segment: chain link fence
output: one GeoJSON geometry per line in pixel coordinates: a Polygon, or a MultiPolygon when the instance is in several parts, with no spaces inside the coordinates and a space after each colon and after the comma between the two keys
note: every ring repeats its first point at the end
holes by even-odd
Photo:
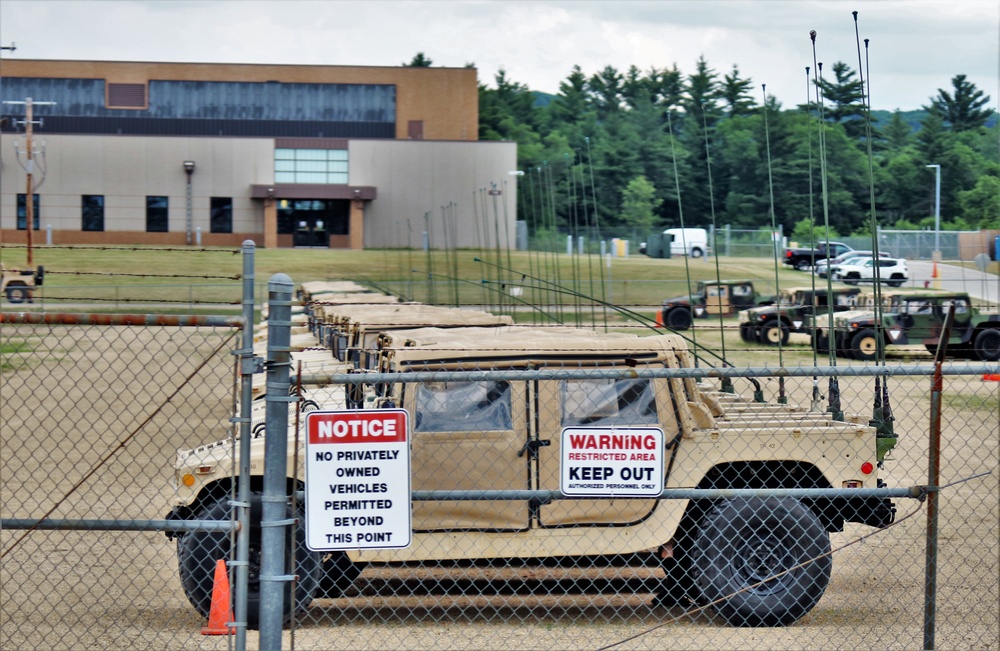
{"type": "Polygon", "coordinates": [[[698,367],[675,336],[597,335],[577,329],[506,326],[392,332],[364,353],[339,360],[323,345],[332,340],[321,311],[293,317],[290,296],[272,291],[269,328],[258,332],[256,373],[235,363],[233,353],[248,354],[237,337],[241,322],[162,317],[88,319],[70,315],[5,320],[2,327],[0,599],[1,648],[372,648],[928,648],[998,648],[1000,623],[998,392],[997,366],[947,363],[939,392],[933,389],[932,364],[712,371],[698,367]],[[387,462],[392,444],[360,442],[331,467],[316,469],[310,422],[326,410],[348,407],[405,412],[412,507],[385,504],[405,476],[387,462]],[[244,598],[248,623],[223,610],[222,627],[242,629],[243,637],[201,635],[206,618],[213,619],[219,559],[228,559],[237,616],[244,598]],[[234,500],[250,512],[246,550],[230,534],[234,500]],[[385,539],[387,519],[408,517],[405,548],[385,539]],[[305,472],[323,473],[317,517],[305,472]],[[319,551],[308,535],[343,536],[319,551]],[[247,493],[232,493],[242,467],[247,493]],[[233,573],[247,567],[246,595],[233,573]],[[237,459],[238,440],[249,441],[248,454],[237,459]],[[831,403],[845,413],[841,421],[826,412],[831,403]],[[940,424],[940,454],[932,441],[940,424]]]}

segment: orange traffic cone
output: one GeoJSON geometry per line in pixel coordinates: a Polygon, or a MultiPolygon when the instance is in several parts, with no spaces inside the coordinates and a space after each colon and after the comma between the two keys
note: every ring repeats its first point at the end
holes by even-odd
{"type": "Polygon", "coordinates": [[[931,278],[934,279],[940,278],[939,277],[937,261],[933,261],[933,262],[931,278]]]}
{"type": "Polygon", "coordinates": [[[655,323],[656,327],[663,328],[664,326],[663,318],[662,314],[662,310],[657,310],[655,314],[656,314],[655,319],[655,323]]]}
{"type": "Polygon", "coordinates": [[[1000,382],[1000,374],[985,374],[981,377],[983,381],[993,381],[1000,382]]]}
{"type": "Polygon", "coordinates": [[[211,603],[208,624],[201,629],[201,635],[231,635],[235,633],[235,628],[226,625],[234,620],[230,596],[230,587],[224,559],[217,560],[214,576],[211,603]]]}

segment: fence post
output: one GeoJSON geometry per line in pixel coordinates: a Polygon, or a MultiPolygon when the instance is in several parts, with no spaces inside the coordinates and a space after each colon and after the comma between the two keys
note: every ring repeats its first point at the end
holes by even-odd
{"type": "Polygon", "coordinates": [[[250,487],[252,380],[254,369],[253,335],[255,304],[255,243],[247,239],[243,244],[243,284],[242,313],[244,321],[240,354],[241,389],[240,400],[240,414],[236,420],[239,424],[239,452],[237,490],[235,507],[237,520],[240,526],[236,542],[235,569],[235,592],[234,615],[236,632],[235,651],[245,651],[248,618],[247,593],[249,578],[249,514],[250,487]]]}
{"type": "Polygon", "coordinates": [[[285,527],[295,524],[287,520],[287,440],[290,379],[290,338],[293,283],[287,275],[279,273],[271,277],[268,286],[269,315],[268,322],[265,448],[261,530],[260,613],[260,648],[264,651],[277,651],[281,650],[284,598],[284,585],[293,579],[293,575],[285,573],[285,527]]]}

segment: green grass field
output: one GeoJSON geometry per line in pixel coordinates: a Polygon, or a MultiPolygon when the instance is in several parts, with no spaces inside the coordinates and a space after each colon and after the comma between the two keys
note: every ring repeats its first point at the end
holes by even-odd
{"type": "MultiPolygon", "coordinates": [[[[258,299],[265,292],[268,279],[275,273],[286,273],[296,285],[312,280],[353,280],[412,300],[442,304],[519,305],[531,304],[573,306],[589,304],[589,298],[650,311],[668,297],[687,293],[687,281],[727,278],[752,280],[760,293],[774,293],[775,271],[773,260],[744,258],[652,259],[642,255],[609,259],[598,256],[568,256],[564,254],[469,250],[424,252],[401,250],[257,249],[255,271],[258,299]]],[[[211,311],[230,312],[240,304],[242,261],[240,250],[224,249],[177,250],[150,247],[138,248],[36,247],[34,261],[47,269],[42,296],[49,309],[59,304],[96,303],[119,309],[131,303],[174,303],[211,311]]],[[[782,287],[811,283],[810,275],[782,268],[777,273],[782,287]]],[[[23,264],[24,249],[6,248],[0,250],[8,267],[23,264]]]]}

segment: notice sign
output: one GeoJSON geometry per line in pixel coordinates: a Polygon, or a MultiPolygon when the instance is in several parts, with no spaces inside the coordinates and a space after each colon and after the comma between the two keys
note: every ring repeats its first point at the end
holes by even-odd
{"type": "Polygon", "coordinates": [[[561,433],[560,488],[563,494],[570,496],[650,497],[659,495],[663,491],[664,459],[664,431],[655,427],[602,428],[568,427],[561,433]]]}
{"type": "Polygon", "coordinates": [[[403,548],[411,543],[411,514],[410,459],[407,412],[399,409],[315,411],[306,414],[306,457],[305,526],[307,547],[314,551],[392,548],[403,548]]]}

